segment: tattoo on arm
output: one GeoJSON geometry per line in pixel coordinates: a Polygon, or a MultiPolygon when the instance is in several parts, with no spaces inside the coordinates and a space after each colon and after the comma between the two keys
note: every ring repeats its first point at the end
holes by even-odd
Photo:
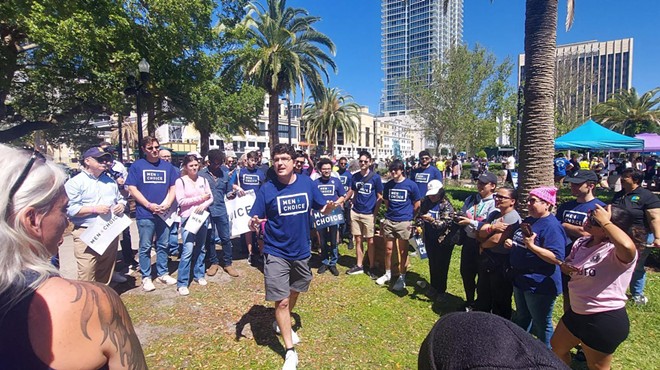
{"type": "Polygon", "coordinates": [[[132,326],[129,314],[119,296],[105,286],[99,284],[95,284],[96,289],[88,283],[70,282],[76,288],[76,296],[71,303],[82,301],[83,305],[80,322],[82,333],[87,339],[92,340],[88,332],[88,324],[96,311],[103,333],[102,344],[109,340],[116,350],[120,358],[121,365],[131,369],[139,370],[147,368],[141,345],[132,326]],[[105,300],[110,304],[100,304],[105,300]]]}

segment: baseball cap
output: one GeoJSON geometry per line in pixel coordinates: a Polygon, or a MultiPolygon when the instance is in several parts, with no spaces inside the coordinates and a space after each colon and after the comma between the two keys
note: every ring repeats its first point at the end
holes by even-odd
{"type": "Polygon", "coordinates": [[[596,183],[600,182],[599,181],[598,177],[594,171],[586,170],[577,170],[564,179],[565,182],[571,183],[580,184],[590,181],[596,183]]]}
{"type": "Polygon", "coordinates": [[[427,189],[426,196],[435,195],[443,188],[443,184],[441,181],[437,180],[431,180],[428,184],[427,189]]]}
{"type": "Polygon", "coordinates": [[[113,159],[112,154],[99,147],[93,147],[84,152],[83,156],[83,160],[90,157],[97,159],[103,157],[107,157],[111,160],[113,159]]]}
{"type": "Polygon", "coordinates": [[[489,184],[487,183],[492,183],[496,185],[497,185],[497,176],[492,173],[488,172],[484,172],[478,177],[478,181],[484,183],[489,184]]]}
{"type": "Polygon", "coordinates": [[[192,155],[199,159],[202,159],[203,158],[199,152],[197,151],[191,151],[186,154],[188,155],[192,155]]]}

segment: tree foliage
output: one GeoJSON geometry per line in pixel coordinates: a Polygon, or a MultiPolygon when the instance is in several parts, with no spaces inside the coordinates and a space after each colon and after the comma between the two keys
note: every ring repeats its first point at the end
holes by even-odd
{"type": "Polygon", "coordinates": [[[472,51],[465,45],[458,45],[448,50],[446,62],[435,61],[429,64],[419,64],[421,69],[413,70],[409,78],[400,82],[401,90],[414,117],[422,123],[422,130],[425,136],[434,139],[436,145],[451,144],[458,149],[473,150],[494,145],[497,132],[497,119],[504,119],[511,104],[507,102],[512,91],[507,82],[512,66],[508,60],[498,64],[494,55],[477,44],[472,51]]]}
{"type": "Polygon", "coordinates": [[[337,138],[337,133],[342,132],[346,141],[354,141],[358,134],[358,124],[360,120],[360,107],[357,103],[353,102],[351,95],[342,95],[338,89],[334,88],[326,88],[326,90],[320,97],[304,105],[303,118],[307,125],[306,135],[312,142],[318,142],[318,140],[325,139],[329,153],[334,153],[334,148],[337,138]]]}
{"type": "Polygon", "coordinates": [[[605,102],[594,107],[592,115],[592,119],[614,130],[630,136],[643,132],[660,132],[660,96],[658,96],[660,88],[656,88],[646,92],[640,97],[634,87],[629,90],[622,90],[614,94],[605,102]]]}

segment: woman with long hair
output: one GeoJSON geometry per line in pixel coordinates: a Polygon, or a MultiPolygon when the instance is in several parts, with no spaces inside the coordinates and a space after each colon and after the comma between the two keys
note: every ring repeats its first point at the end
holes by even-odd
{"type": "Polygon", "coordinates": [[[202,286],[207,285],[204,266],[206,236],[208,227],[208,216],[195,235],[184,228],[192,214],[203,214],[212,203],[213,199],[209,183],[204,177],[198,176],[200,160],[194,155],[186,155],[183,160],[182,177],[176,180],[175,186],[176,190],[176,199],[179,205],[179,214],[181,218],[183,246],[179,267],[177,283],[177,291],[184,296],[189,294],[190,271],[192,263],[193,269],[193,278],[202,286]]]}
{"type": "Polygon", "coordinates": [[[67,178],[60,167],[36,151],[32,154],[0,144],[0,166],[7,175],[0,177],[0,188],[7,190],[0,193],[0,304],[0,369],[48,369],[52,368],[105,369],[146,369],[145,358],[126,309],[115,291],[104,285],[61,278],[49,261],[57,252],[68,224],[66,211],[68,199],[63,186],[67,178]]]}
{"type": "Polygon", "coordinates": [[[565,363],[570,365],[571,361],[570,349],[581,343],[589,369],[609,369],[614,351],[628,336],[630,323],[625,308],[627,300],[626,289],[631,280],[637,259],[637,251],[633,237],[637,239],[645,233],[641,227],[633,227],[633,215],[627,210],[617,206],[602,207],[597,205],[585,224],[584,229],[589,235],[576,240],[569,255],[561,267],[563,272],[572,276],[569,282],[570,308],[561,319],[551,339],[552,349],[565,363]]]}

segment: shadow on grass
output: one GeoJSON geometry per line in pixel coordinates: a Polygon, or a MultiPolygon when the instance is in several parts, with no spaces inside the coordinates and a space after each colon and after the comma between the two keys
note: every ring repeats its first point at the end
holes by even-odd
{"type": "MultiPolygon", "coordinates": [[[[244,334],[247,324],[256,344],[260,346],[268,346],[273,352],[277,353],[283,357],[285,354],[285,349],[276,334],[272,326],[274,321],[275,311],[274,307],[267,307],[263,305],[253,305],[241,318],[236,324],[235,338],[237,341],[248,336],[244,334]]],[[[292,329],[296,331],[301,328],[301,318],[297,313],[292,313],[292,329]]]]}
{"type": "Polygon", "coordinates": [[[352,266],[356,265],[357,261],[356,257],[347,255],[340,255],[337,264],[344,267],[349,268],[354,267],[352,266]]]}

